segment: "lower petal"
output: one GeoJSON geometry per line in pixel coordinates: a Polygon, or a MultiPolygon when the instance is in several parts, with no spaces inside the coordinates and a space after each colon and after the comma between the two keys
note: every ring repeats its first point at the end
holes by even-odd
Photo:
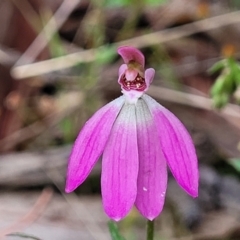
{"type": "Polygon", "coordinates": [[[137,133],[138,139],[139,161],[138,188],[137,192],[137,196],[135,204],[138,209],[142,215],[150,220],[152,220],[158,216],[162,210],[164,204],[167,185],[167,169],[166,162],[160,147],[160,141],[157,134],[157,130],[150,112],[145,102],[140,99],[137,104],[137,109],[136,113],[137,119],[137,133]]]}
{"type": "Polygon", "coordinates": [[[70,192],[77,188],[87,177],[94,166],[96,162],[102,153],[107,141],[114,122],[124,102],[124,98],[121,97],[111,102],[99,110],[88,120],[83,128],[79,134],[75,142],[70,156],[68,165],[66,186],[65,191],[70,192]]]}
{"type": "Polygon", "coordinates": [[[104,210],[109,217],[117,221],[126,216],[132,207],[136,199],[137,187],[138,163],[137,133],[136,128],[136,123],[135,104],[125,104],[115,122],[109,139],[103,154],[102,165],[102,170],[101,185],[104,210]]]}
{"type": "Polygon", "coordinates": [[[164,155],[167,161],[169,167],[173,175],[181,187],[189,194],[195,198],[198,194],[198,181],[199,179],[197,158],[192,140],[189,134],[183,125],[177,117],[168,110],[162,106],[153,99],[147,95],[145,95],[142,97],[147,104],[156,124],[164,155]]]}

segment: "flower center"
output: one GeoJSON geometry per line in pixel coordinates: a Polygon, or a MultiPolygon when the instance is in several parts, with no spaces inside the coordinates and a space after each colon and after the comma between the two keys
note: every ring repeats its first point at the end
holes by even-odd
{"type": "Polygon", "coordinates": [[[122,86],[124,90],[129,91],[134,90],[139,91],[143,91],[145,90],[147,86],[146,87],[145,79],[138,74],[134,80],[127,80],[125,74],[121,77],[120,83],[122,86]]]}

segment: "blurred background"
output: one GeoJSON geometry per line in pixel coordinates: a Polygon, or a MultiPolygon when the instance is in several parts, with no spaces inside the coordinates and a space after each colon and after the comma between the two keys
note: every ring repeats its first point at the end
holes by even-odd
{"type": "MultiPolygon", "coordinates": [[[[21,239],[56,240],[110,240],[107,224],[108,219],[103,212],[100,193],[100,180],[101,162],[98,163],[85,183],[74,193],[66,195],[64,190],[67,161],[72,144],[85,121],[100,107],[121,94],[120,87],[117,83],[118,69],[122,61],[116,53],[116,47],[123,45],[131,45],[140,49],[146,57],[146,65],[156,69],[156,76],[148,93],[160,103],[170,109],[184,123],[191,134],[197,149],[200,168],[200,191],[199,198],[193,199],[183,192],[170,175],[165,208],[156,223],[156,239],[165,240],[240,240],[240,143],[240,69],[238,61],[240,54],[240,0],[74,0],[0,0],[0,21],[1,25],[0,38],[0,239],[15,240],[21,239]]],[[[145,235],[145,221],[134,208],[129,216],[118,224],[121,232],[128,240],[143,240],[145,235]]]]}

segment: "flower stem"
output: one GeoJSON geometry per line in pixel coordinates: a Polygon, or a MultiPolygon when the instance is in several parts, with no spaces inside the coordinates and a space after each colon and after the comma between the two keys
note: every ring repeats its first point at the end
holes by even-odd
{"type": "Polygon", "coordinates": [[[147,240],[153,240],[154,238],[154,219],[153,221],[147,220],[147,240]]]}

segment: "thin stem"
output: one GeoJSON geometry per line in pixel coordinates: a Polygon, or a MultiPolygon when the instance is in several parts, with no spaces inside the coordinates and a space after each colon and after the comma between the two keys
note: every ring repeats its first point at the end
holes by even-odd
{"type": "Polygon", "coordinates": [[[153,221],[147,220],[147,240],[153,240],[154,238],[154,219],[153,221]]]}

